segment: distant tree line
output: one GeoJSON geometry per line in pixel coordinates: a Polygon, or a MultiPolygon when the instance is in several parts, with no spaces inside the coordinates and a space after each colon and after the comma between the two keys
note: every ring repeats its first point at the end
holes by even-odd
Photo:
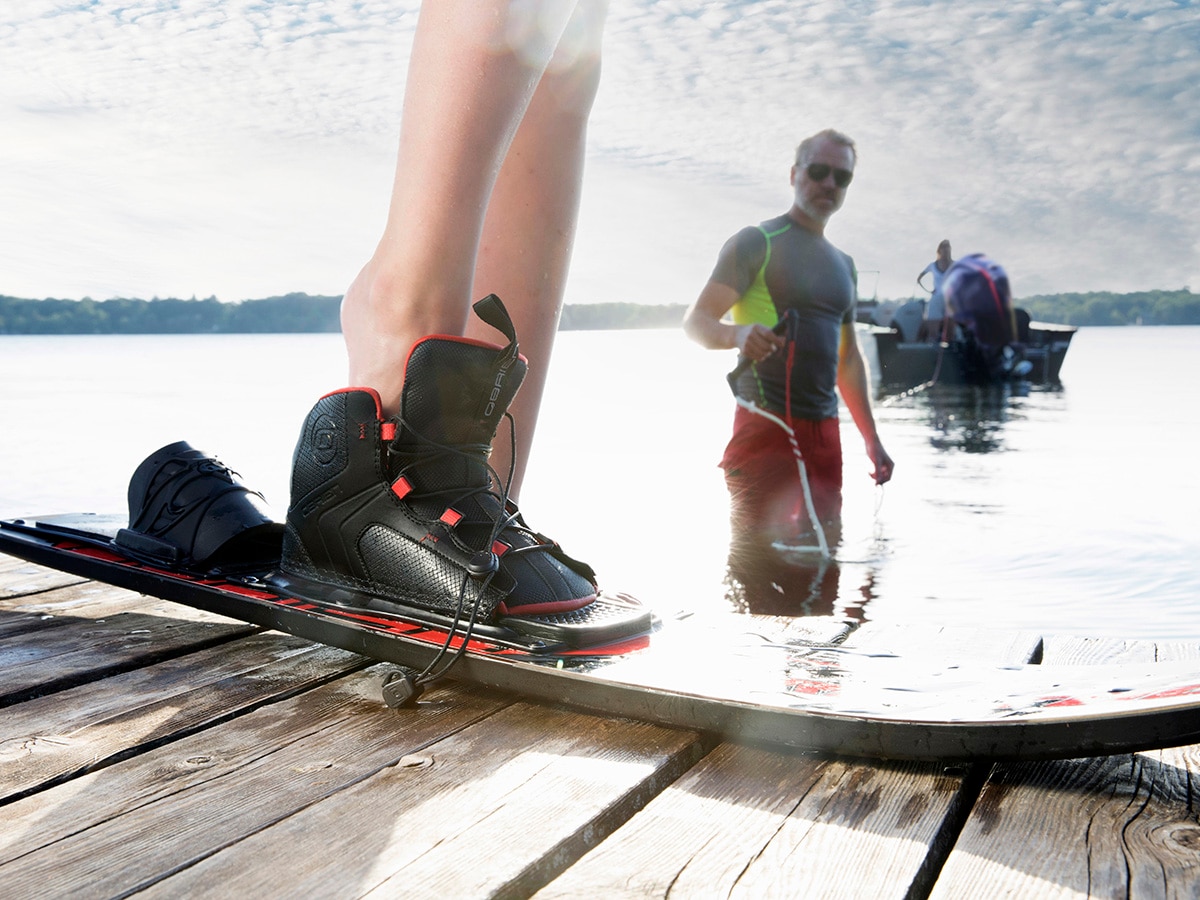
{"type": "MultiPolygon", "coordinates": [[[[214,297],[201,300],[116,298],[108,300],[24,299],[0,295],[0,334],[158,334],[181,333],[335,333],[339,331],[339,297],[293,293],[282,296],[224,304],[214,297]]],[[[627,302],[565,306],[559,327],[563,330],[584,330],[675,327],[680,323],[685,306],[652,306],[627,302]]]]}
{"type": "Polygon", "coordinates": [[[1018,299],[1017,304],[1026,309],[1035,320],[1081,326],[1154,325],[1189,325],[1200,324],[1200,296],[1185,288],[1172,291],[1160,290],[1119,294],[1108,292],[1070,293],[1031,296],[1018,299]]]}
{"type": "MultiPolygon", "coordinates": [[[[281,296],[225,304],[212,297],[202,300],[118,298],[106,300],[28,299],[0,296],[0,334],[156,334],[183,333],[338,333],[340,297],[292,293],[281,296]]],[[[1070,293],[1024,297],[1016,301],[1037,320],[1083,326],[1200,324],[1200,296],[1186,288],[1172,291],[1070,293]]],[[[678,327],[685,310],[683,305],[649,305],[626,302],[565,305],[560,322],[560,330],[588,330],[678,327]]]]}
{"type": "Polygon", "coordinates": [[[283,296],[225,304],[212,297],[203,300],[157,299],[148,300],[121,298],[99,301],[88,298],[80,300],[49,299],[33,300],[0,296],[0,334],[158,334],[181,333],[288,333],[335,332],[339,330],[339,298],[294,293],[283,296]]]}

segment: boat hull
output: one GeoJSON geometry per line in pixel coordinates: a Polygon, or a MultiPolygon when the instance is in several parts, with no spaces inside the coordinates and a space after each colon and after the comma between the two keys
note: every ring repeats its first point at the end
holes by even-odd
{"type": "Polygon", "coordinates": [[[1030,323],[1022,338],[1022,358],[1030,364],[1027,371],[1018,376],[1009,375],[997,376],[975,361],[969,345],[961,341],[939,343],[906,339],[898,328],[873,325],[865,330],[866,339],[874,343],[869,353],[875,363],[880,385],[888,389],[906,389],[927,383],[950,384],[993,384],[1012,380],[1051,385],[1060,383],[1063,363],[1076,328],[1046,323],[1030,323]]]}

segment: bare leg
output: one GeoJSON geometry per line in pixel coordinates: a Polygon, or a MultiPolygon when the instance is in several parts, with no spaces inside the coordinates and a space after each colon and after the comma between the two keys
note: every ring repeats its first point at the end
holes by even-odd
{"type": "Polygon", "coordinates": [[[342,306],[342,327],[348,353],[350,384],[378,389],[388,414],[397,411],[407,351],[415,341],[429,334],[462,335],[468,315],[476,257],[489,198],[505,154],[575,4],[573,0],[540,0],[537,28],[518,29],[508,0],[426,0],[422,7],[413,48],[402,122],[396,175],[385,232],[373,256],[346,292],[342,306]]]}
{"type": "MultiPolygon", "coordinates": [[[[579,8],[557,53],[540,82],[508,152],[491,195],[476,265],[474,285],[476,294],[496,293],[505,303],[513,319],[523,353],[529,361],[529,372],[510,409],[516,424],[516,462],[510,496],[517,497],[530,450],[557,329],[574,236],[583,170],[587,120],[599,81],[603,4],[584,2],[579,8]]],[[[502,476],[508,472],[511,445],[502,431],[493,448],[492,463],[502,476]]],[[[467,325],[467,335],[494,342],[496,333],[473,318],[467,325]]]]}

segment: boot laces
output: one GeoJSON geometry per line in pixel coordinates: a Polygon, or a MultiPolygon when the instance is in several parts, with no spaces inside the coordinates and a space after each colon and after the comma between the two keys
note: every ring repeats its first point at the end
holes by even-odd
{"type": "MultiPolygon", "coordinates": [[[[448,460],[466,462],[466,484],[431,489],[417,488],[411,495],[414,499],[431,500],[460,510],[466,524],[490,526],[487,544],[479,550],[489,550],[506,528],[523,528],[519,512],[508,496],[515,469],[515,427],[511,414],[505,412],[505,418],[508,422],[511,453],[507,478],[502,479],[488,460],[491,448],[489,443],[444,444],[431,439],[410,426],[401,415],[397,417],[397,435],[387,446],[389,462],[397,464],[396,477],[448,460]],[[485,497],[493,498],[498,513],[489,514],[485,497]]],[[[513,548],[514,552],[546,548],[535,534],[536,543],[530,547],[513,548]]]]}
{"type": "MultiPolygon", "coordinates": [[[[507,410],[503,415],[509,425],[510,461],[507,478],[503,479],[488,460],[492,445],[485,443],[444,444],[433,440],[410,426],[401,416],[396,416],[396,435],[387,446],[389,472],[393,461],[399,464],[397,476],[444,459],[466,461],[468,474],[481,471],[485,478],[483,483],[430,490],[415,490],[411,496],[422,499],[447,499],[446,505],[457,508],[463,501],[485,495],[495,499],[499,513],[494,518],[488,515],[484,503],[477,501],[471,505],[482,517],[463,515],[468,524],[490,524],[489,533],[485,545],[476,552],[490,554],[496,541],[506,528],[525,530],[533,539],[533,543],[523,547],[512,547],[505,555],[539,551],[549,552],[554,546],[525,526],[515,505],[509,501],[509,491],[515,470],[515,421],[507,410]]],[[[439,651],[421,673],[408,680],[416,698],[425,687],[443,677],[465,653],[478,619],[480,602],[499,565],[482,577],[476,596],[464,623],[467,588],[471,575],[464,570],[458,594],[453,622],[439,651]],[[456,632],[464,635],[457,649],[449,652],[456,632]]]]}

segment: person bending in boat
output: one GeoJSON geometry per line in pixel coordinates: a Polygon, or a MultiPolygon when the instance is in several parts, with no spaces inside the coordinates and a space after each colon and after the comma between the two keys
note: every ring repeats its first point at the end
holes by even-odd
{"type": "Polygon", "coordinates": [[[982,252],[963,257],[954,263],[943,282],[947,316],[956,324],[963,337],[963,347],[971,380],[984,383],[1001,381],[1027,374],[1032,365],[1023,359],[1022,348],[1018,341],[1018,328],[1008,275],[1003,266],[982,252]]]}
{"type": "Polygon", "coordinates": [[[947,320],[943,290],[943,284],[946,273],[954,263],[951,253],[951,245],[949,239],[944,239],[937,246],[936,259],[924,268],[917,277],[917,284],[930,293],[930,298],[925,307],[921,330],[922,337],[926,340],[946,340],[948,336],[946,332],[947,325],[952,324],[947,320]],[[931,279],[931,286],[927,288],[923,280],[927,274],[931,279]]]}
{"type": "Polygon", "coordinates": [[[854,141],[829,128],[802,141],[789,175],[795,198],[789,211],[760,225],[745,227],[724,244],[708,282],[684,316],[684,330],[694,341],[709,349],[738,349],[749,362],[734,386],[739,399],[732,435],[721,463],[730,493],[733,533],[786,540],[807,528],[802,482],[796,456],[802,454],[816,516],[822,522],[841,519],[842,456],[838,418],[838,390],[865,442],[877,484],[891,479],[894,463],[882,445],[870,405],[868,372],[855,337],[856,271],[853,261],[824,237],[827,222],[842,205],[857,162],[854,141]],[[794,324],[788,337],[773,331],[792,310],[794,324]],[[783,426],[784,422],[795,433],[795,448],[783,426]]]}

